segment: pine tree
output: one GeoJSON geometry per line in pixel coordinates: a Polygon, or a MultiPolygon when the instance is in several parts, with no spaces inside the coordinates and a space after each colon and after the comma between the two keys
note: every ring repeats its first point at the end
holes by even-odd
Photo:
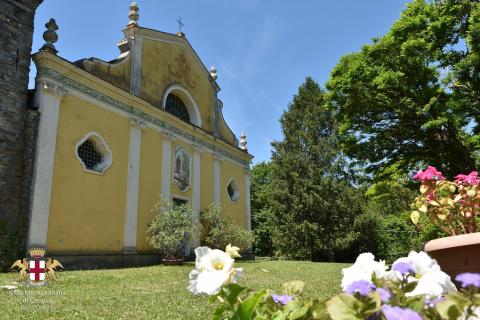
{"type": "Polygon", "coordinates": [[[358,192],[351,186],[345,160],[341,152],[333,113],[324,106],[324,93],[319,86],[312,78],[308,77],[295,96],[280,120],[284,138],[280,141],[272,142],[272,211],[276,217],[277,223],[274,238],[274,245],[280,255],[298,259],[314,259],[320,255],[326,255],[330,261],[334,260],[335,239],[342,234],[361,210],[356,199],[358,192]]]}

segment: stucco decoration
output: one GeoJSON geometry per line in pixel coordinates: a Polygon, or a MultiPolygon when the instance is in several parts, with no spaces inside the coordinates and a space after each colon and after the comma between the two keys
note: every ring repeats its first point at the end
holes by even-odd
{"type": "Polygon", "coordinates": [[[89,132],[81,139],[77,143],[75,147],[75,154],[80,163],[82,164],[84,171],[97,174],[104,174],[112,164],[112,153],[110,149],[105,141],[98,133],[94,132],[89,132]]]}
{"type": "Polygon", "coordinates": [[[191,168],[191,156],[182,148],[176,148],[174,156],[174,164],[173,168],[174,172],[173,175],[174,183],[178,190],[183,192],[187,191],[190,186],[191,168]]]}
{"type": "Polygon", "coordinates": [[[169,73],[178,80],[183,78],[188,86],[192,89],[194,89],[196,85],[194,81],[191,80],[190,67],[185,56],[181,53],[175,59],[176,65],[175,69],[170,63],[168,66],[169,73]]]}

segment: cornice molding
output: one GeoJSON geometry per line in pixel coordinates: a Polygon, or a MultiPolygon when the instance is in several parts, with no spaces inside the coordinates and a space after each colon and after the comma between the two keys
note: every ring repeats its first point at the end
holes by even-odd
{"type": "Polygon", "coordinates": [[[213,153],[230,159],[246,167],[250,165],[250,160],[246,160],[233,154],[206,141],[182,130],[168,123],[120,101],[66,76],[52,69],[45,67],[39,67],[37,70],[37,79],[48,80],[49,79],[59,84],[67,89],[69,88],[80,92],[96,100],[106,104],[125,113],[127,113],[130,118],[137,119],[151,125],[160,127],[162,131],[166,132],[172,135],[181,137],[193,144],[201,147],[213,153]]]}

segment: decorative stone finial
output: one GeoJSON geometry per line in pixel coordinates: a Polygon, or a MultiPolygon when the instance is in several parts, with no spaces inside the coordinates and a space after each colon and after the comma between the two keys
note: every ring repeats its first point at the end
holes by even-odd
{"type": "Polygon", "coordinates": [[[121,39],[117,44],[118,47],[121,53],[121,56],[125,55],[130,49],[129,46],[128,40],[126,39],[121,39]]]}
{"type": "Polygon", "coordinates": [[[47,29],[43,34],[43,38],[45,41],[45,43],[40,50],[50,52],[54,54],[58,52],[55,47],[54,44],[58,40],[58,36],[56,32],[57,29],[58,31],[58,26],[55,21],[56,20],[52,18],[44,25],[47,29]]]}
{"type": "Polygon", "coordinates": [[[245,132],[242,131],[240,138],[239,144],[239,148],[243,150],[248,151],[247,146],[247,138],[245,132]]]}
{"type": "Polygon", "coordinates": [[[215,80],[217,80],[217,71],[215,67],[216,66],[212,66],[210,69],[210,73],[211,77],[215,80]]]}
{"type": "Polygon", "coordinates": [[[138,5],[135,1],[133,2],[132,2],[129,8],[130,9],[129,13],[129,17],[128,15],[130,22],[129,20],[128,26],[136,26],[138,25],[139,15],[139,9],[138,5]]]}

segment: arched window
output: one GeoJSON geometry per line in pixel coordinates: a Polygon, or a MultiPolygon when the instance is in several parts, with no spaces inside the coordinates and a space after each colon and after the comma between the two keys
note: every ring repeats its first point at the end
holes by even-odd
{"type": "Polygon", "coordinates": [[[165,106],[165,110],[169,113],[177,117],[186,122],[190,123],[190,118],[187,107],[185,105],[182,100],[175,95],[170,93],[167,97],[165,106]]]}

